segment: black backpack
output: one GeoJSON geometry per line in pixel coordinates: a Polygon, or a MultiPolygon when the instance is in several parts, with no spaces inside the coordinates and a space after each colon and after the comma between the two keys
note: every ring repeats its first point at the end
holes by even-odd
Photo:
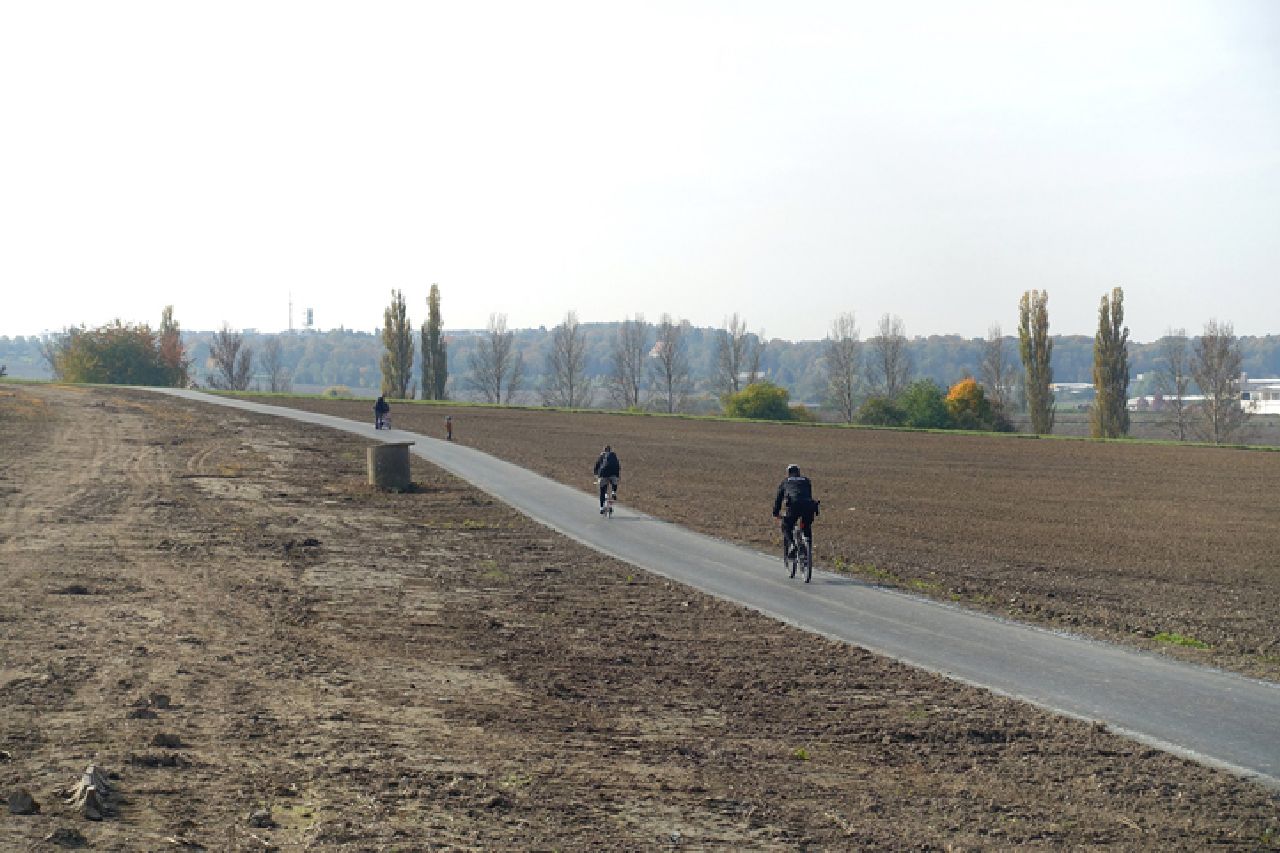
{"type": "MultiPolygon", "coordinates": [[[[802,480],[803,484],[797,482],[794,489],[783,486],[786,506],[792,511],[798,513],[812,512],[817,516],[819,502],[812,499],[812,485],[808,478],[798,477],[797,480],[802,480]]],[[[789,485],[792,478],[788,478],[787,485],[789,485]]]]}

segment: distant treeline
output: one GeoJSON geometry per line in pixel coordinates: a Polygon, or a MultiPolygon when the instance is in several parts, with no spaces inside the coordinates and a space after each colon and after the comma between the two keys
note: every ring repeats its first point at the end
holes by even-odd
{"type": "MultiPolygon", "coordinates": [[[[279,341],[282,361],[295,390],[317,390],[343,385],[356,395],[377,395],[381,382],[382,341],[380,333],[345,330],[267,334],[244,332],[244,343],[253,349],[256,364],[270,338],[279,341]]],[[[766,342],[761,363],[763,377],[789,390],[793,401],[819,403],[825,398],[826,378],[818,364],[823,352],[823,340],[796,342],[774,339],[766,342]]],[[[945,388],[966,376],[979,377],[984,340],[951,334],[915,338],[908,343],[913,378],[930,378],[945,388]]],[[[515,330],[516,349],[522,354],[525,372],[520,398],[527,403],[541,403],[540,390],[547,380],[547,359],[551,346],[550,329],[515,330]]],[[[1055,336],[1052,357],[1054,382],[1092,382],[1093,336],[1055,336]]],[[[52,374],[41,353],[42,338],[36,336],[0,337],[0,362],[14,378],[47,379],[52,374]]],[[[716,328],[691,328],[686,337],[695,392],[715,397],[716,343],[723,330],[716,328]]],[[[476,399],[467,382],[471,355],[484,331],[448,331],[449,395],[455,399],[476,399]]],[[[1280,335],[1239,337],[1244,369],[1251,377],[1280,376],[1280,335]]],[[[609,372],[610,347],[620,323],[583,323],[581,328],[587,339],[586,376],[599,380],[609,372]]],[[[1155,372],[1159,356],[1158,344],[1129,342],[1130,394],[1150,392],[1150,384],[1137,378],[1155,372]]],[[[212,368],[207,364],[213,332],[182,331],[183,340],[193,361],[191,375],[202,386],[212,368]]],[[[1007,350],[1017,365],[1017,338],[1006,337],[1007,350]]],[[[596,394],[596,405],[606,405],[606,395],[596,394]]]]}

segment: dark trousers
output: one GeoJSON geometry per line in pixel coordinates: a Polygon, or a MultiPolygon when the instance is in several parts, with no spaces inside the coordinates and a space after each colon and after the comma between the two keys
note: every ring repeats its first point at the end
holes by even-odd
{"type": "Polygon", "coordinates": [[[784,542],[789,543],[793,541],[795,527],[798,521],[803,520],[805,529],[809,531],[810,548],[813,549],[813,523],[815,515],[811,512],[794,514],[788,513],[781,516],[781,520],[784,542]]]}
{"type": "Polygon", "coordinates": [[[599,498],[600,506],[603,508],[605,504],[607,491],[612,485],[612,494],[616,500],[619,478],[616,474],[612,476],[601,476],[598,478],[599,482],[599,498]]]}

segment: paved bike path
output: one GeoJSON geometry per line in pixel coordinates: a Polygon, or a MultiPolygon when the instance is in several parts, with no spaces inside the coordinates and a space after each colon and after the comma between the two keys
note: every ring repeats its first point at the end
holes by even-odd
{"type": "Polygon", "coordinates": [[[789,579],[778,558],[687,530],[620,505],[611,520],[597,514],[598,498],[462,445],[401,430],[380,431],[348,419],[188,391],[167,391],[183,397],[327,426],[378,441],[413,441],[412,453],[466,480],[537,521],[596,550],[719,597],[739,603],[793,625],[1073,717],[1105,722],[1112,730],[1164,750],[1227,769],[1280,789],[1280,685],[1004,620],[882,588],[815,568],[811,584],[789,579]]]}

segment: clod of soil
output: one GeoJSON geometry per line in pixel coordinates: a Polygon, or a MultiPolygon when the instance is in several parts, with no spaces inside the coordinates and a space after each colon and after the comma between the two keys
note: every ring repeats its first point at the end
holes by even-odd
{"type": "Polygon", "coordinates": [[[40,813],[40,805],[26,789],[20,789],[11,793],[8,798],[7,803],[9,813],[15,815],[31,815],[40,813]]]}

